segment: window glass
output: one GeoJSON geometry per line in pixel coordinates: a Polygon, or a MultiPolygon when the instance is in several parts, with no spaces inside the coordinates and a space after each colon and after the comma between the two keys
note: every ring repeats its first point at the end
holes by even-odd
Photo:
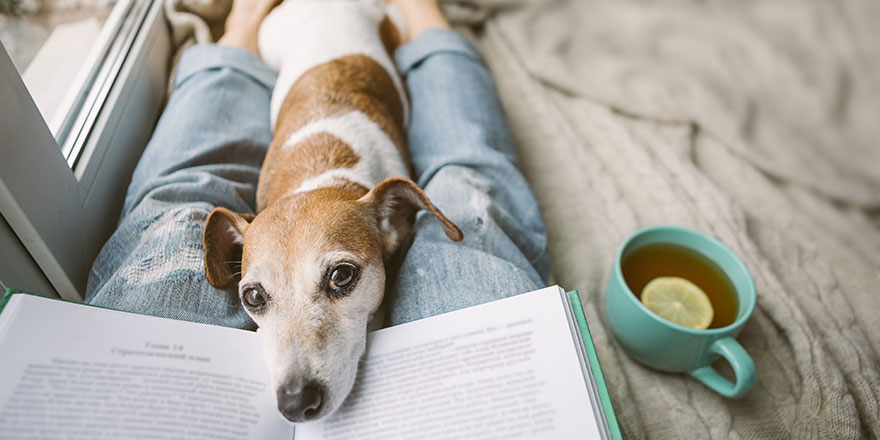
{"type": "Polygon", "coordinates": [[[48,125],[57,138],[65,118],[74,106],[78,92],[87,82],[90,66],[84,66],[93,56],[94,49],[101,36],[101,31],[116,4],[117,0],[0,0],[0,39],[48,125]]]}

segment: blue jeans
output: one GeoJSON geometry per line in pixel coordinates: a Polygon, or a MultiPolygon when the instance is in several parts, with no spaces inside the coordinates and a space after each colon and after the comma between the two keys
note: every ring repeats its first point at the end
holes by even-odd
{"type": "MultiPolygon", "coordinates": [[[[119,225],[93,264],[87,291],[87,303],[133,312],[248,329],[255,327],[240,305],[236,285],[224,291],[211,287],[205,278],[201,238],[205,220],[214,207],[222,206],[238,212],[254,212],[257,177],[271,138],[269,103],[275,75],[254,56],[245,50],[204,44],[189,49],[180,60],[171,98],[133,175],[119,225]]],[[[438,224],[423,213],[418,217],[411,245],[399,253],[387,290],[388,324],[397,324],[533,290],[544,285],[548,270],[546,233],[537,202],[516,164],[516,154],[491,77],[480,56],[466,39],[451,30],[427,30],[397,51],[398,68],[405,74],[412,101],[408,139],[415,179],[439,209],[463,230],[464,241],[452,243],[438,224]]]]}

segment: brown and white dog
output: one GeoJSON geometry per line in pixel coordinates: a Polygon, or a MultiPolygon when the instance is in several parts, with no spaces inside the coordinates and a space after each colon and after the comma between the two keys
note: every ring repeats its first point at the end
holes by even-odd
{"type": "Polygon", "coordinates": [[[316,420],[333,412],[351,391],[370,325],[383,299],[388,259],[412,231],[416,212],[424,208],[440,221],[450,239],[461,241],[461,231],[435,208],[421,189],[409,180],[404,127],[408,103],[403,83],[391,60],[399,35],[380,0],[286,0],[267,17],[260,28],[259,48],[264,61],[279,74],[270,105],[274,134],[258,183],[256,217],[216,207],[207,220],[203,238],[207,278],[214,287],[225,288],[235,282],[238,260],[241,266],[240,295],[243,306],[256,323],[282,414],[293,422],[316,420]]]}

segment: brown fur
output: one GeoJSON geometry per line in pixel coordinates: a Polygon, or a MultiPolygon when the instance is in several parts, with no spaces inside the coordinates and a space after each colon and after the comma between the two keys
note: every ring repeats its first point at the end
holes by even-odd
{"type": "Polygon", "coordinates": [[[221,288],[228,287],[235,279],[232,270],[236,263],[241,264],[241,250],[230,236],[230,227],[240,230],[244,230],[255,216],[251,214],[244,214],[236,213],[222,207],[218,207],[211,212],[206,221],[206,225],[215,225],[215,227],[206,227],[203,234],[202,242],[206,257],[205,262],[207,279],[211,285],[221,288]]]}
{"type": "MultiPolygon", "coordinates": [[[[264,173],[260,180],[266,201],[275,201],[286,194],[292,189],[298,188],[306,180],[320,175],[329,170],[340,168],[350,168],[356,165],[359,160],[358,156],[351,147],[330,133],[317,133],[305,139],[296,145],[277,149],[271,159],[285,166],[264,166],[264,173]]],[[[363,188],[362,195],[368,190],[357,184],[351,184],[363,188]]],[[[350,188],[360,193],[360,189],[350,188]]]]}
{"type": "MultiPolygon", "coordinates": [[[[326,247],[343,247],[366,262],[379,248],[376,231],[364,230],[364,225],[375,224],[375,214],[370,210],[366,210],[356,201],[367,192],[361,186],[354,192],[341,187],[325,187],[302,193],[297,193],[285,198],[284,203],[271,205],[258,216],[249,226],[244,239],[255,245],[251,248],[264,250],[273,249],[273,254],[288,261],[296,261],[296,256],[306,254],[306,249],[322,249],[326,247]],[[296,224],[291,225],[291,218],[295,215],[296,224]],[[272,228],[273,234],[261,232],[272,228]]],[[[242,259],[246,265],[249,260],[246,249],[242,259]]],[[[247,270],[247,266],[242,266],[243,272],[247,270]]]]}
{"type": "Polygon", "coordinates": [[[270,191],[270,184],[293,188],[298,187],[289,182],[276,182],[277,166],[289,166],[284,150],[293,148],[283,144],[301,128],[310,122],[356,110],[363,112],[381,128],[394,141],[406,164],[408,160],[405,144],[403,106],[391,76],[373,59],[363,55],[350,55],[313,67],[297,80],[291,88],[280,109],[274,137],[262,168],[257,197],[258,212],[270,204],[274,198],[283,195],[278,191],[270,191]]]}
{"type": "MultiPolygon", "coordinates": [[[[395,248],[411,233],[416,212],[424,208],[440,221],[450,239],[458,242],[463,238],[460,230],[437,210],[415,183],[405,178],[388,178],[371,190],[355,182],[341,181],[336,185],[301,193],[292,192],[308,179],[334,169],[354,167],[360,159],[350,146],[330,133],[316,133],[292,145],[285,145],[295,133],[311,122],[357,110],[364,113],[386,133],[396,145],[404,161],[408,164],[404,129],[404,107],[391,76],[378,62],[364,55],[349,55],[312,67],[293,84],[280,108],[273,140],[264,162],[257,190],[257,216],[243,216],[218,207],[209,217],[203,239],[206,252],[206,269],[210,283],[219,288],[226,288],[234,281],[228,260],[242,258],[242,273],[247,273],[248,261],[256,261],[255,256],[248,256],[249,248],[292,264],[309,251],[343,248],[363,261],[388,259],[395,248]],[[235,242],[243,238],[249,244],[242,249],[235,242]],[[235,238],[236,230],[243,236],[235,238]]],[[[386,50],[392,53],[400,43],[400,33],[387,17],[380,24],[379,32],[386,50]]]]}
{"type": "Polygon", "coordinates": [[[401,43],[401,39],[400,32],[387,15],[385,16],[380,24],[379,32],[382,43],[387,53],[393,58],[394,53],[401,43]]]}

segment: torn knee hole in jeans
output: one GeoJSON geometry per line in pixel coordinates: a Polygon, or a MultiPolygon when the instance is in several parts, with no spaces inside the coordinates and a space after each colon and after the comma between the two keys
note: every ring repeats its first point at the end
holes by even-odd
{"type": "Polygon", "coordinates": [[[204,269],[201,240],[203,225],[208,213],[202,208],[189,207],[165,212],[155,217],[141,235],[141,241],[150,242],[150,246],[141,246],[137,249],[146,251],[131,256],[128,263],[119,270],[118,274],[125,283],[131,285],[142,285],[166,280],[172,277],[185,276],[202,273],[204,269]]]}

